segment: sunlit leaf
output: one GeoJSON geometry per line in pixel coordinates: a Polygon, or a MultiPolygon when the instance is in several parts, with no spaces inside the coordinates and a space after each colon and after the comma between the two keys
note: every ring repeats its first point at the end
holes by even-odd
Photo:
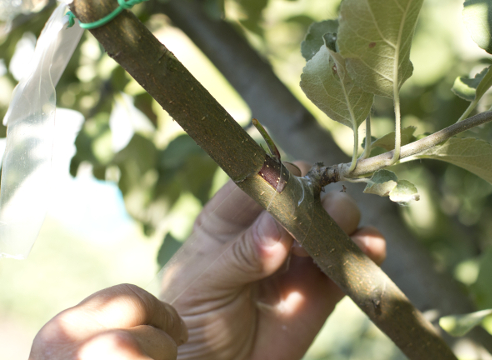
{"type": "Polygon", "coordinates": [[[448,333],[453,336],[458,337],[463,336],[476,326],[480,324],[486,317],[492,315],[492,308],[487,310],[483,310],[467,314],[459,315],[453,315],[442,317],[439,321],[439,325],[448,333]]]}
{"type": "Polygon", "coordinates": [[[406,180],[399,180],[397,186],[393,188],[389,195],[390,200],[397,203],[401,205],[407,205],[411,202],[420,200],[420,195],[419,195],[416,187],[410,182],[406,180]]]}
{"type": "Polygon", "coordinates": [[[383,169],[375,172],[373,176],[371,177],[370,182],[365,188],[363,192],[368,193],[375,194],[381,196],[389,196],[390,192],[397,186],[398,179],[395,173],[388,170],[383,169]]]}
{"type": "Polygon", "coordinates": [[[310,60],[320,49],[324,44],[323,36],[328,33],[336,34],[338,27],[338,20],[324,20],[326,21],[317,22],[313,23],[309,28],[305,38],[301,45],[301,52],[306,61],[310,60]]]}
{"type": "Polygon", "coordinates": [[[485,93],[492,85],[492,73],[490,65],[489,67],[485,68],[472,79],[463,76],[456,78],[456,79],[453,85],[452,90],[456,95],[468,101],[472,101],[476,99],[480,99],[485,93]]]}
{"type": "Polygon", "coordinates": [[[492,184],[492,153],[492,145],[485,141],[473,138],[459,138],[453,137],[443,144],[434,147],[416,155],[412,158],[426,158],[439,160],[447,162],[463,168],[475,174],[492,184]]]}
{"type": "Polygon", "coordinates": [[[463,17],[463,21],[469,32],[473,40],[483,49],[489,53],[492,53],[492,43],[491,39],[492,33],[492,4],[490,1],[478,0],[468,0],[464,2],[463,17]]]}
{"type": "Polygon", "coordinates": [[[331,50],[326,46],[322,46],[318,52],[312,59],[308,61],[301,76],[301,87],[309,99],[332,119],[345,125],[353,129],[357,128],[366,118],[371,108],[373,100],[373,95],[364,91],[353,82],[346,72],[344,59],[338,54],[331,50]]]}
{"type": "MultiPolygon", "coordinates": [[[[395,146],[395,132],[393,131],[376,140],[372,143],[372,147],[379,147],[389,151],[393,150],[395,146]]],[[[416,140],[415,136],[413,135],[416,129],[417,128],[413,126],[409,126],[401,130],[401,146],[405,145],[416,140]]]]}
{"type": "Polygon", "coordinates": [[[365,90],[381,96],[392,97],[396,94],[406,79],[412,75],[413,67],[409,59],[412,38],[418,16],[423,0],[401,0],[397,1],[377,0],[344,0],[341,5],[340,11],[338,37],[337,41],[340,53],[346,60],[347,68],[354,81],[365,90]]]}

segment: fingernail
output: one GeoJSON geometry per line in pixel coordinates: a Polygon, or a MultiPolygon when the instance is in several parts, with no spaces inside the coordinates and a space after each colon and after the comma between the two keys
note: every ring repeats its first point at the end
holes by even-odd
{"type": "Polygon", "coordinates": [[[266,247],[270,247],[276,245],[280,241],[281,237],[280,225],[276,222],[270,214],[265,213],[261,215],[261,217],[259,221],[257,230],[258,232],[258,239],[261,245],[266,247]]]}
{"type": "Polygon", "coordinates": [[[362,236],[360,237],[353,237],[353,240],[365,254],[368,247],[369,240],[366,236],[362,236]]]}

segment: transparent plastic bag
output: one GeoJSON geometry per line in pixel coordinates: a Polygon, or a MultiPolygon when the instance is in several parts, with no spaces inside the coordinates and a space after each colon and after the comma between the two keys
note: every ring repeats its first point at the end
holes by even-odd
{"type": "Polygon", "coordinates": [[[73,53],[84,31],[76,24],[67,30],[68,19],[65,15],[67,5],[63,4],[57,7],[46,24],[37,42],[33,60],[29,70],[14,90],[11,103],[3,122],[7,127],[7,144],[3,160],[0,195],[0,257],[25,258],[29,253],[42,225],[49,205],[52,173],[51,168],[56,104],[55,87],[73,53]]]}

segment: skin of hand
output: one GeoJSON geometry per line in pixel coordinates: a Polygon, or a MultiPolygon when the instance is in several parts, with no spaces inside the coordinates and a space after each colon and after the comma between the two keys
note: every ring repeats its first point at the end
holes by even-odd
{"type": "MultiPolygon", "coordinates": [[[[310,257],[272,217],[244,193],[235,189],[236,185],[229,181],[205,207],[195,223],[194,233],[201,245],[201,254],[214,253],[218,243],[232,242],[230,247],[190,286],[173,303],[187,325],[189,332],[189,341],[178,349],[178,359],[251,360],[296,360],[302,358],[327,318],[345,294],[315,265],[310,257]]],[[[326,194],[322,201],[324,207],[335,221],[370,258],[379,265],[386,256],[385,239],[375,228],[369,227],[358,228],[360,213],[353,199],[343,192],[335,192],[326,194]]],[[[180,283],[180,276],[185,270],[177,267],[168,280],[163,280],[163,291],[180,283]]],[[[304,174],[309,168],[306,163],[296,163],[304,174]]],[[[289,168],[296,176],[296,169],[289,168]]],[[[191,282],[187,278],[184,283],[191,282]]]]}
{"type": "Polygon", "coordinates": [[[177,356],[177,347],[187,340],[187,331],[186,327],[174,308],[162,302],[148,292],[134,285],[122,284],[98,292],[90,296],[74,307],[66,310],[57,315],[44,326],[35,337],[29,358],[29,360],[165,360],[175,360],[177,356]]]}
{"type": "MultiPolygon", "coordinates": [[[[229,182],[208,204],[197,220],[195,231],[204,251],[214,252],[214,243],[233,242],[226,252],[191,286],[179,297],[175,304],[189,328],[189,342],[179,348],[179,359],[299,359],[304,354],[326,319],[343,295],[339,288],[319,270],[302,248],[295,243],[289,234],[243,192],[234,190],[235,185],[229,182]]],[[[95,293],[76,306],[60,313],[43,327],[34,340],[29,360],[153,360],[173,360],[177,358],[178,346],[186,342],[188,335],[186,327],[174,308],[134,285],[122,284],[95,293]]],[[[344,193],[330,193],[322,200],[325,209],[371,259],[380,264],[385,258],[385,240],[375,228],[357,228],[360,214],[355,202],[344,193]]],[[[307,172],[306,164],[298,163],[300,168],[307,172]]]]}

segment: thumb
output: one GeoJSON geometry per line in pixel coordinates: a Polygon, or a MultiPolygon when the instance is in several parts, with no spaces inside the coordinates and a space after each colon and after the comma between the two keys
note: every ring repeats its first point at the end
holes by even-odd
{"type": "Polygon", "coordinates": [[[281,267],[289,255],[293,239],[287,231],[274,220],[272,216],[264,210],[246,231],[242,233],[232,246],[228,249],[217,263],[214,279],[221,288],[225,286],[231,287],[242,286],[248,283],[262,279],[272,274],[281,267]]]}
{"type": "MultiPolygon", "coordinates": [[[[289,255],[293,240],[292,236],[279,224],[275,220],[268,212],[264,211],[256,218],[254,223],[243,232],[228,251],[224,255],[218,265],[217,271],[218,277],[214,277],[221,286],[227,285],[231,287],[242,286],[248,283],[260,280],[272,274],[280,268],[289,255]]],[[[306,164],[299,162],[297,164],[289,163],[283,163],[293,175],[301,176],[301,169],[297,166],[306,167],[306,164]]]]}

